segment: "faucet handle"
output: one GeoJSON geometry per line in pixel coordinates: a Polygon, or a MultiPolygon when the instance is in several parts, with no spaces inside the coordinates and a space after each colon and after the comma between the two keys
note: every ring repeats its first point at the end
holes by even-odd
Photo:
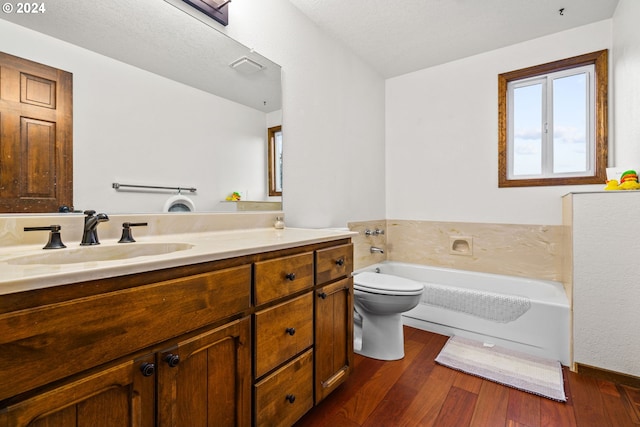
{"type": "Polygon", "coordinates": [[[60,225],[49,225],[51,226],[35,227],[24,227],[24,231],[50,231],[48,243],[42,249],[55,249],[66,248],[66,245],[62,242],[60,233],[61,227],[60,225]]]}
{"type": "Polygon", "coordinates": [[[117,242],[120,243],[128,243],[135,242],[135,240],[132,235],[131,231],[131,227],[143,226],[147,226],[149,224],[145,222],[143,223],[138,223],[124,222],[122,225],[123,227],[121,239],[117,242]]]}
{"type": "Polygon", "coordinates": [[[95,214],[97,212],[94,210],[85,210],[83,213],[84,215],[91,216],[95,214]]]}

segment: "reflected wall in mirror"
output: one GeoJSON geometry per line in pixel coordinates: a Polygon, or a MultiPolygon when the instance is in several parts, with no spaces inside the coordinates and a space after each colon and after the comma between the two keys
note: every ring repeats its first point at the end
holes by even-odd
{"type": "Polygon", "coordinates": [[[228,211],[236,208],[224,199],[234,191],[243,192],[245,200],[280,201],[280,197],[269,196],[268,171],[267,128],[282,124],[280,66],[216,30],[217,23],[189,6],[180,0],[156,0],[93,2],[78,2],[74,0],[56,0],[39,19],[13,14],[0,15],[0,51],[71,72],[74,86],[73,175],[74,206],[75,210],[92,209],[108,212],[160,212],[174,192],[117,190],[112,188],[112,182],[157,186],[194,187],[199,191],[188,195],[200,211],[228,211]],[[252,72],[231,68],[230,64],[245,57],[262,65],[259,70],[252,72]]]}

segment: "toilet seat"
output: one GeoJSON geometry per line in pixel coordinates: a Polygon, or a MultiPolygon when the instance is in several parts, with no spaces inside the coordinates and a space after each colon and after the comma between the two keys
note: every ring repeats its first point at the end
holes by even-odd
{"type": "Polygon", "coordinates": [[[164,212],[195,212],[195,205],[193,201],[189,198],[180,194],[178,194],[169,198],[166,202],[163,209],[164,212]]]}
{"type": "Polygon", "coordinates": [[[363,272],[358,274],[354,275],[354,289],[363,292],[387,295],[417,295],[422,293],[424,289],[424,285],[422,283],[409,279],[387,274],[370,272],[363,272]]]}

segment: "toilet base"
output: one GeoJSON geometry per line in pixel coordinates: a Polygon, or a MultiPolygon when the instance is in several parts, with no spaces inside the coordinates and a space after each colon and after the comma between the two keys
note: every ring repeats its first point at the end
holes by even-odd
{"type": "Polygon", "coordinates": [[[354,337],[361,337],[361,341],[356,343],[361,347],[354,346],[354,352],[363,356],[381,360],[398,360],[404,358],[404,334],[401,314],[396,314],[376,315],[369,312],[360,313],[362,320],[362,326],[355,325],[354,337]]]}

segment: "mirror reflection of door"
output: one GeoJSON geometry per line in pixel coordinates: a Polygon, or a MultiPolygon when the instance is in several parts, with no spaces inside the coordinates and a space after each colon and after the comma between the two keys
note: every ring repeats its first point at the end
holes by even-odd
{"type": "Polygon", "coordinates": [[[283,169],[282,146],[282,131],[281,126],[276,126],[268,129],[268,150],[269,156],[268,160],[269,188],[269,196],[282,196],[282,173],[283,169]]]}
{"type": "Polygon", "coordinates": [[[72,74],[58,69],[0,52],[0,181],[0,212],[7,213],[40,212],[57,212],[60,206],[73,206],[72,133],[72,74]]]}

